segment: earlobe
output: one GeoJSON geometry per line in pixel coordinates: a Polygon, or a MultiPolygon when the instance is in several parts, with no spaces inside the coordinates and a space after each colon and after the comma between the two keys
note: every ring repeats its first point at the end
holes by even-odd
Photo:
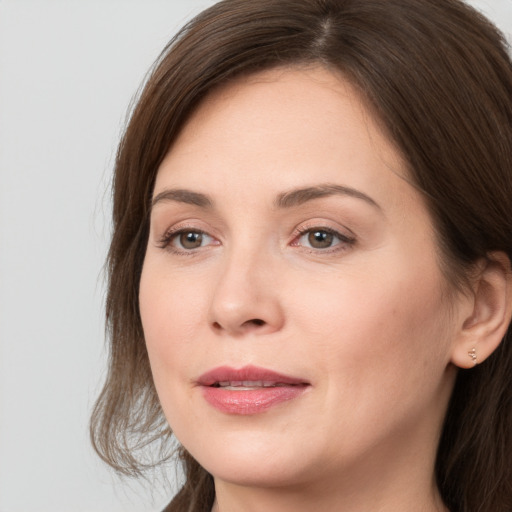
{"type": "Polygon", "coordinates": [[[512,317],[512,276],[510,260],[504,252],[494,252],[488,254],[487,258],[481,261],[479,273],[472,286],[472,306],[463,321],[452,351],[452,363],[461,368],[470,368],[481,363],[491,355],[499,345],[505,335],[512,317]]]}

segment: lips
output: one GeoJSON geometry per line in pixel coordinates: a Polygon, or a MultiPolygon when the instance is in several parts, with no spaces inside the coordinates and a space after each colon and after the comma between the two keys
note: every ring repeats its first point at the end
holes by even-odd
{"type": "Polygon", "coordinates": [[[208,403],[223,413],[244,415],[257,414],[265,411],[278,404],[297,398],[304,393],[310,384],[303,379],[277,373],[270,370],[253,366],[247,366],[240,369],[225,367],[216,368],[202,375],[198,380],[198,384],[201,388],[205,399],[208,403]]]}

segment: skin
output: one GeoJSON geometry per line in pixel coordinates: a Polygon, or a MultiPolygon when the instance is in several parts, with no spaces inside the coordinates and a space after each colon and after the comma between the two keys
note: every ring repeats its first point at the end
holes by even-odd
{"type": "Polygon", "coordinates": [[[215,479],[218,511],[306,511],[383,512],[444,510],[434,482],[435,453],[456,370],[451,361],[460,348],[460,326],[470,307],[467,298],[447,291],[431,218],[420,193],[406,181],[407,167],[393,144],[387,139],[357,93],[343,78],[322,68],[272,70],[237,81],[211,94],[191,117],[159,168],[155,186],[148,245],[140,285],[140,311],[155,385],[166,417],[177,438],[215,479]],[[259,414],[244,416],[221,413],[205,401],[196,380],[206,371],[224,364],[236,368],[250,364],[303,378],[311,384],[303,395],[259,414]],[[335,193],[276,207],[276,201],[295,189],[329,186],[350,188],[351,194],[335,193]],[[316,228],[338,232],[326,248],[309,236],[316,228]],[[212,205],[189,204],[191,196],[167,193],[178,188],[207,196],[212,205]],[[204,234],[196,247],[184,246],[180,231],[204,234]]]}

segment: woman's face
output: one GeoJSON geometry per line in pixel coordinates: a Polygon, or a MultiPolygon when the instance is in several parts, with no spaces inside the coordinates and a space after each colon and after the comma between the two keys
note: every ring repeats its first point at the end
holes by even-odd
{"type": "Polygon", "coordinates": [[[219,481],[256,485],[283,485],[369,475],[369,468],[387,468],[379,477],[384,480],[406,462],[411,475],[433,462],[438,435],[453,382],[450,358],[455,335],[454,303],[447,304],[447,285],[440,270],[434,230],[422,197],[405,179],[405,164],[348,82],[320,67],[306,70],[273,70],[240,80],[212,94],[192,116],[159,168],[154,192],[149,240],[140,285],[140,310],[155,385],[168,422],[180,442],[219,481]]]}

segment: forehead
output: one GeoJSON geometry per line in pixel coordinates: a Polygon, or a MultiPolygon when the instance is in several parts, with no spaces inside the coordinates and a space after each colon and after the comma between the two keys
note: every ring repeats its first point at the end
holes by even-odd
{"type": "MultiPolygon", "coordinates": [[[[354,177],[357,181],[357,168],[362,166],[370,169],[383,165],[404,176],[406,167],[399,152],[385,135],[358,92],[342,75],[318,67],[273,69],[238,79],[211,92],[191,116],[178,136],[160,167],[155,190],[159,188],[164,176],[177,180],[182,178],[207,179],[214,174],[220,179],[230,169],[233,180],[238,175],[246,175],[253,170],[261,173],[264,169],[296,181],[301,179],[301,168],[320,173],[319,164],[325,169],[337,167],[347,173],[349,165],[354,164],[354,177]]],[[[359,178],[364,179],[364,173],[359,173],[359,178]]]]}

